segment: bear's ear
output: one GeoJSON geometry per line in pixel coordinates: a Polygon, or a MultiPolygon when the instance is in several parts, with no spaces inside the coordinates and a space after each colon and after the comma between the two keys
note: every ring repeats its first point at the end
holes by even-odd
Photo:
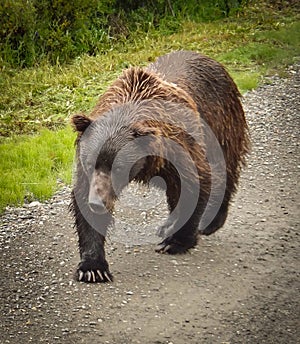
{"type": "Polygon", "coordinates": [[[154,127],[151,127],[148,123],[142,122],[136,122],[138,123],[134,123],[132,127],[133,135],[135,137],[146,136],[150,135],[154,135],[158,136],[158,129],[154,127]]]}
{"type": "Polygon", "coordinates": [[[74,115],[71,120],[73,126],[75,130],[81,133],[83,133],[92,122],[92,120],[86,116],[82,115],[74,115]]]}

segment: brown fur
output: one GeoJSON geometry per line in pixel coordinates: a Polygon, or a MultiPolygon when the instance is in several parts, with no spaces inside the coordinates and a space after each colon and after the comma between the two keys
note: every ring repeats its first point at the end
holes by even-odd
{"type": "MultiPolygon", "coordinates": [[[[90,117],[94,120],[117,105],[148,99],[155,100],[164,100],[184,105],[191,109],[197,116],[201,116],[208,124],[216,136],[224,152],[229,179],[230,189],[235,192],[241,168],[245,163],[245,157],[249,150],[249,144],[248,129],[242,106],[239,100],[240,94],[235,84],[223,66],[212,59],[203,55],[186,51],[182,51],[175,54],[169,54],[160,58],[156,62],[145,68],[131,68],[124,71],[122,75],[118,78],[100,98],[90,117]],[[190,69],[185,69],[179,56],[183,59],[188,58],[190,69]]],[[[160,134],[170,136],[178,142],[176,133],[167,133],[168,128],[159,128],[160,134]]],[[[199,169],[201,172],[203,159],[199,158],[199,169]]],[[[154,126],[150,118],[146,125],[154,126]]],[[[194,149],[187,148],[193,155],[194,149]]]]}
{"type": "Polygon", "coordinates": [[[197,111],[197,106],[189,94],[182,89],[162,79],[156,74],[141,68],[129,68],[123,72],[123,73],[108,89],[100,98],[90,117],[95,119],[105,113],[113,107],[117,105],[148,99],[155,100],[163,100],[183,104],[195,111],[197,111]]]}
{"type": "Polygon", "coordinates": [[[176,54],[168,54],[166,58],[162,57],[146,69],[151,73],[155,72],[165,80],[176,85],[187,92],[192,98],[197,105],[197,109],[200,116],[205,120],[216,136],[223,150],[226,162],[229,181],[231,191],[235,191],[241,168],[245,163],[245,159],[249,149],[249,142],[248,129],[241,103],[239,99],[241,96],[235,84],[223,66],[209,57],[199,54],[186,51],[182,51],[176,54]],[[181,62],[188,59],[188,68],[181,62]]]}

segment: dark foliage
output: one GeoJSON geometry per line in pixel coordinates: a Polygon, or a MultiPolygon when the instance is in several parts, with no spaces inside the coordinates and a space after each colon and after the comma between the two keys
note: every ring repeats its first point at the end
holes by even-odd
{"type": "Polygon", "coordinates": [[[145,0],[140,2],[131,0],[75,0],[71,1],[53,0],[2,0],[0,4],[0,65],[16,67],[23,67],[32,66],[46,59],[52,63],[60,63],[67,62],[75,57],[85,53],[92,55],[105,52],[110,49],[116,40],[122,38],[128,38],[129,33],[138,29],[145,32],[154,27],[159,27],[163,21],[163,28],[168,33],[177,30],[180,25],[176,25],[182,17],[191,18],[195,20],[211,20],[227,16],[232,12],[240,9],[247,0],[206,0],[202,1],[194,0],[187,2],[180,0],[145,0]]]}

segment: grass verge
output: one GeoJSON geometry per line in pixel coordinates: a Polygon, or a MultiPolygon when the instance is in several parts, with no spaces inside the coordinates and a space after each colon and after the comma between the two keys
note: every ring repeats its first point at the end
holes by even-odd
{"type": "Polygon", "coordinates": [[[72,165],[74,153],[73,145],[75,135],[69,127],[55,131],[51,131],[47,129],[42,130],[39,135],[32,137],[28,136],[16,137],[8,139],[0,145],[0,169],[1,173],[0,188],[0,210],[2,211],[7,204],[20,205],[25,201],[30,202],[37,199],[44,200],[50,197],[60,184],[70,184],[72,173],[72,165]]]}

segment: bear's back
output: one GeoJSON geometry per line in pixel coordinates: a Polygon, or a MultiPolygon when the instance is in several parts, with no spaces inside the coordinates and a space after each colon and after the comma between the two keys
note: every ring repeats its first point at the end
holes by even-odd
{"type": "Polygon", "coordinates": [[[185,51],[177,51],[158,57],[155,62],[146,67],[149,72],[153,72],[159,75],[163,79],[171,83],[178,84],[181,80],[185,80],[187,77],[187,73],[188,67],[193,60],[199,58],[200,54],[190,51],[185,51]]]}
{"type": "MultiPolygon", "coordinates": [[[[176,51],[160,57],[153,63],[148,66],[145,70],[158,74],[164,80],[175,85],[184,90],[191,96],[196,103],[199,113],[206,118],[206,109],[214,109],[218,106],[223,109],[225,104],[228,103],[228,95],[236,99],[241,96],[235,84],[223,66],[216,61],[204,55],[195,52],[181,50],[183,51],[176,51]]],[[[208,115],[210,120],[211,114],[208,115]]]]}
{"type": "Polygon", "coordinates": [[[196,104],[189,93],[184,89],[179,87],[166,79],[161,78],[158,73],[147,68],[132,67],[124,71],[121,76],[117,79],[99,99],[98,103],[91,114],[91,118],[95,119],[113,109],[114,107],[129,103],[137,103],[144,100],[165,101],[173,103],[177,103],[190,109],[197,115],[198,113],[196,104]]]}

